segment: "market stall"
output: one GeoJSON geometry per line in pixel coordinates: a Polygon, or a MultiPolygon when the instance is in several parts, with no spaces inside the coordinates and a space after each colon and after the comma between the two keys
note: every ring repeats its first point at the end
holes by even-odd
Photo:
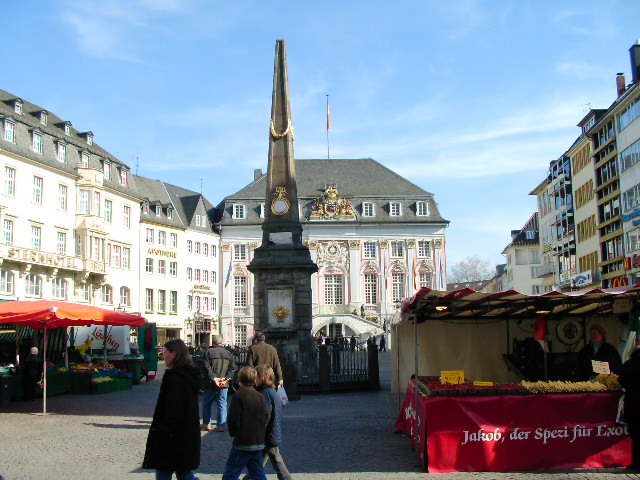
{"type": "MultiPolygon", "coordinates": [[[[397,318],[392,330],[395,356],[394,386],[400,403],[402,390],[407,386],[396,429],[411,435],[417,445],[416,456],[431,471],[500,471],[629,465],[630,450],[626,427],[615,423],[620,391],[599,392],[557,393],[508,392],[515,389],[522,379],[503,357],[513,353],[514,340],[526,336],[517,323],[531,323],[530,335],[540,344],[544,372],[548,374],[551,361],[550,344],[563,345],[561,353],[573,353],[585,343],[584,335],[569,346],[557,341],[558,325],[570,318],[583,327],[582,336],[594,322],[606,325],[610,342],[621,351],[624,346],[618,339],[629,338],[629,317],[636,314],[639,286],[566,293],[554,292],[537,296],[529,296],[514,291],[486,294],[467,289],[452,292],[423,289],[403,304],[401,317],[397,318]],[[443,371],[456,371],[490,387],[484,392],[465,392],[463,387],[443,388],[449,392],[436,391],[425,379],[439,377],[443,371]],[[555,432],[556,437],[544,441],[545,431],[555,432]],[[583,427],[592,433],[571,437],[583,427]],[[567,442],[573,455],[567,455],[562,442],[567,442]],[[413,386],[412,376],[419,378],[417,391],[413,386]],[[413,424],[414,415],[419,423],[417,429],[413,424]]],[[[567,381],[573,373],[567,369],[567,381]]]]}
{"type": "Polygon", "coordinates": [[[12,324],[18,326],[28,326],[35,329],[39,328],[43,329],[43,378],[42,383],[43,395],[43,413],[46,413],[47,381],[48,368],[47,361],[47,330],[62,327],[96,325],[116,325],[143,326],[145,322],[144,318],[140,316],[96,307],[92,306],[47,300],[38,300],[36,301],[20,301],[0,303],[0,324],[12,324]]]}

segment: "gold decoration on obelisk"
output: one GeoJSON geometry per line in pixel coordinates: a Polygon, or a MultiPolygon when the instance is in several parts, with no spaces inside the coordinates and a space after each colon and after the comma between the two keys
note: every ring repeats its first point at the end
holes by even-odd
{"type": "Polygon", "coordinates": [[[275,306],[273,309],[273,314],[279,323],[283,323],[285,319],[289,316],[289,309],[285,306],[275,306]]]}
{"type": "Polygon", "coordinates": [[[290,203],[286,196],[287,192],[286,187],[279,186],[281,187],[275,187],[276,194],[277,194],[276,198],[272,201],[271,208],[272,213],[276,215],[284,215],[289,211],[290,207],[290,203]]]}

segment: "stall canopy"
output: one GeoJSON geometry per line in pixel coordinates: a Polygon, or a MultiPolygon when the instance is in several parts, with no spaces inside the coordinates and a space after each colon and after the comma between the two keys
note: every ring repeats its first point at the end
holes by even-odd
{"type": "Polygon", "coordinates": [[[86,305],[47,300],[38,300],[36,301],[17,301],[0,303],[0,324],[14,324],[18,326],[26,326],[37,329],[44,328],[44,342],[45,348],[43,354],[44,371],[43,382],[43,413],[46,413],[46,339],[47,329],[62,327],[89,325],[113,325],[138,327],[146,325],[143,316],[86,305]]]}
{"type": "Polygon", "coordinates": [[[640,293],[640,284],[606,289],[597,289],[582,291],[562,292],[554,291],[536,295],[526,295],[514,290],[492,293],[482,293],[468,288],[452,291],[441,291],[422,288],[412,297],[404,301],[401,307],[401,314],[404,320],[415,314],[418,323],[428,320],[489,319],[535,317],[539,312],[555,316],[571,316],[604,315],[614,312],[616,301],[620,302],[624,299],[635,300],[640,293]]]}

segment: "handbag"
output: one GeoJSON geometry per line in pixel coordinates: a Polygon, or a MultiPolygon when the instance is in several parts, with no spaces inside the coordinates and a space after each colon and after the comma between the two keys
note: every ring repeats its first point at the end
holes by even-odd
{"type": "Polygon", "coordinates": [[[287,395],[284,386],[280,385],[276,390],[277,395],[278,395],[281,400],[283,406],[285,406],[289,403],[287,395]]]}

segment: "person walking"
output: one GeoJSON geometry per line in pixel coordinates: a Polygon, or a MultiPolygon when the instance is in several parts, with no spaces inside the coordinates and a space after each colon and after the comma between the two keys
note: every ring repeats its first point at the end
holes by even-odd
{"type": "Polygon", "coordinates": [[[276,385],[283,385],[284,383],[282,370],[277,351],[273,346],[266,343],[265,340],[265,336],[263,332],[256,332],[253,339],[253,344],[250,348],[247,358],[247,364],[254,367],[265,364],[270,366],[274,370],[276,385]]]}
{"type": "MultiPolygon", "coordinates": [[[[281,429],[281,418],[282,402],[274,387],[275,374],[272,368],[267,365],[260,365],[256,367],[257,377],[255,384],[257,389],[264,397],[270,410],[271,416],[266,428],[265,443],[265,448],[263,452],[262,467],[266,466],[267,462],[270,460],[279,480],[293,480],[280,453],[279,447],[282,438],[281,429]]],[[[250,475],[245,475],[242,480],[251,480],[250,475]]]]}
{"type": "Polygon", "coordinates": [[[35,400],[38,383],[40,382],[43,370],[43,361],[38,355],[39,352],[37,347],[33,347],[30,349],[30,353],[25,359],[23,367],[23,397],[24,401],[31,401],[35,400]]]}
{"type": "Polygon", "coordinates": [[[245,366],[238,372],[238,381],[241,388],[233,395],[229,408],[227,421],[229,434],[233,439],[232,447],[227,461],[222,480],[237,480],[244,467],[246,467],[251,478],[255,480],[267,480],[262,464],[262,452],[265,447],[265,439],[266,427],[270,419],[270,411],[264,396],[254,389],[254,385],[257,378],[256,370],[250,366],[245,366]]]}
{"type": "Polygon", "coordinates": [[[222,346],[222,338],[219,334],[212,337],[212,347],[207,350],[203,355],[204,374],[201,430],[212,431],[213,427],[210,425],[213,402],[216,402],[216,431],[223,432],[226,423],[227,413],[227,404],[229,383],[232,379],[236,368],[235,360],[232,353],[222,346]]]}
{"type": "Polygon", "coordinates": [[[198,480],[192,472],[200,465],[201,438],[199,424],[198,395],[202,380],[200,371],[193,362],[183,341],[179,339],[173,339],[164,344],[164,358],[166,367],[147,440],[146,448],[142,468],[156,470],[156,480],[170,480],[175,472],[177,480],[198,480]]]}
{"type": "Polygon", "coordinates": [[[379,351],[382,352],[386,352],[386,343],[385,336],[384,334],[380,336],[379,347],[379,351]]]}

